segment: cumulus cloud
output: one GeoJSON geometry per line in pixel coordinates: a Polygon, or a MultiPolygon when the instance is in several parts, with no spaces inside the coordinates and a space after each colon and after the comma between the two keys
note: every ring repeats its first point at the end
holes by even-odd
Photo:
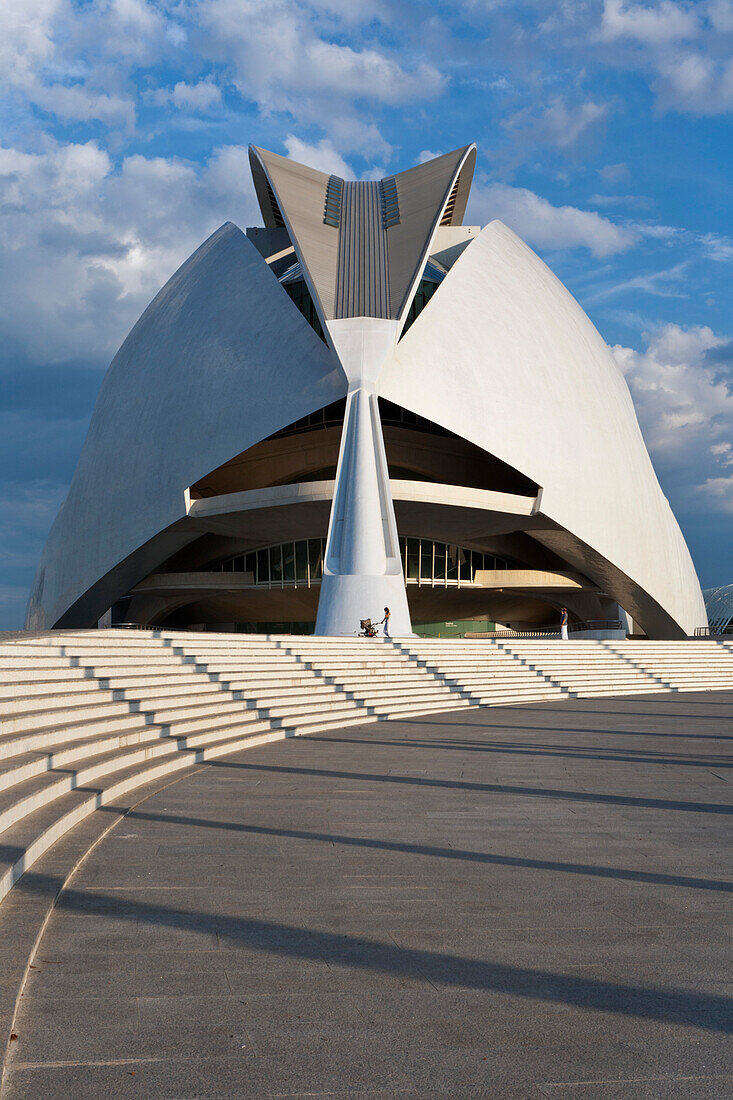
{"type": "Polygon", "coordinates": [[[656,44],[693,38],[698,35],[700,28],[696,13],[688,6],[675,3],[671,0],[663,0],[659,3],[651,6],[624,3],[623,0],[605,0],[603,10],[600,32],[600,37],[606,40],[625,38],[648,44],[656,44]]]}
{"type": "Polygon", "coordinates": [[[646,347],[641,351],[617,345],[612,351],[629,384],[646,441],[660,473],[672,475],[686,497],[704,496],[712,507],[722,512],[729,512],[733,503],[733,476],[730,471],[733,448],[733,375],[730,369],[733,340],[717,335],[706,325],[685,329],[675,324],[668,324],[658,331],[645,337],[646,347]]]}
{"type": "Polygon", "coordinates": [[[99,121],[108,126],[130,128],[134,125],[136,92],[131,77],[135,67],[163,60],[173,44],[167,34],[168,19],[158,5],[144,0],[105,0],[80,7],[69,0],[5,0],[0,6],[0,65],[6,85],[22,93],[31,104],[64,121],[99,121]]]}
{"type": "Polygon", "coordinates": [[[730,110],[733,105],[733,59],[728,58],[723,60],[697,52],[690,52],[685,54],[662,59],[658,66],[659,77],[655,83],[655,87],[661,107],[676,108],[696,114],[721,114],[730,110]]]}
{"type": "Polygon", "coordinates": [[[620,0],[604,0],[602,16],[596,36],[597,42],[629,48],[631,53],[622,57],[622,63],[648,70],[652,75],[652,83],[659,107],[703,115],[724,113],[733,107],[733,6],[729,0],[704,0],[696,4],[685,4],[667,0],[651,5],[630,4],[620,0]]]}
{"type": "Polygon", "coordinates": [[[118,168],[96,142],[62,144],[47,138],[44,152],[30,154],[11,148],[0,148],[0,244],[5,254],[0,276],[0,337],[33,361],[58,362],[71,357],[84,361],[109,357],[141,310],[189,253],[223,222],[231,219],[244,228],[259,216],[249,178],[247,149],[237,146],[221,147],[201,166],[178,159],[135,155],[124,158],[118,168]]]}
{"type": "Polygon", "coordinates": [[[601,257],[624,251],[634,244],[637,236],[630,230],[619,226],[596,212],[583,210],[570,206],[554,206],[547,200],[528,189],[514,187],[501,183],[491,183],[487,185],[476,185],[470,203],[467,220],[474,220],[483,224],[494,219],[501,220],[530,244],[543,249],[588,248],[595,255],[601,257]]]}
{"type": "MultiPolygon", "coordinates": [[[[198,0],[195,10],[201,48],[207,56],[226,67],[239,91],[266,112],[285,111],[300,123],[317,123],[330,130],[331,120],[359,117],[358,103],[364,102],[379,106],[395,106],[432,99],[444,89],[444,78],[436,66],[423,61],[410,68],[375,46],[358,47],[333,40],[319,28],[317,14],[312,5],[297,4],[290,0],[198,0]]],[[[359,127],[341,128],[339,145],[347,151],[365,151],[359,127]],[[347,149],[344,142],[349,129],[353,129],[354,144],[347,149]]]]}
{"type": "Polygon", "coordinates": [[[206,111],[221,103],[221,89],[210,79],[205,79],[194,83],[178,82],[171,88],[159,88],[149,92],[146,98],[151,102],[159,106],[171,105],[177,109],[196,111],[206,111]]]}
{"type": "Polygon", "coordinates": [[[725,477],[708,478],[702,485],[698,486],[697,490],[701,497],[711,504],[713,508],[725,514],[733,515],[733,474],[725,477]]]}
{"type": "Polygon", "coordinates": [[[330,140],[324,138],[320,142],[313,144],[306,143],[291,134],[284,140],[288,156],[299,162],[322,172],[339,176],[344,179],[353,180],[355,176],[353,171],[336,150],[330,140]]]}

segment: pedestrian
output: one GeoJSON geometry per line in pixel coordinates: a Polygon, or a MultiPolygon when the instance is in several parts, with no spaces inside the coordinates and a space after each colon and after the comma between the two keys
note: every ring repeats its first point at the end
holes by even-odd
{"type": "Polygon", "coordinates": [[[380,624],[383,625],[383,636],[388,639],[390,638],[389,627],[391,615],[389,608],[385,606],[384,611],[384,617],[380,624]]]}
{"type": "Polygon", "coordinates": [[[561,609],[561,639],[568,641],[568,613],[567,608],[563,607],[561,609]]]}

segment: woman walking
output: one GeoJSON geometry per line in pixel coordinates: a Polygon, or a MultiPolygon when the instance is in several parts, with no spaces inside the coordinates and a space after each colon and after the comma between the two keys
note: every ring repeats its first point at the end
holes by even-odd
{"type": "Polygon", "coordinates": [[[385,606],[384,611],[384,617],[380,624],[383,625],[383,637],[390,639],[389,624],[391,616],[389,608],[385,606]]]}

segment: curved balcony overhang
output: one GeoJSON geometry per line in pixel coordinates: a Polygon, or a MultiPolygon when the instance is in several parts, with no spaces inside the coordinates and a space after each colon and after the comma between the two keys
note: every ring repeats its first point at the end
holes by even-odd
{"type": "MultiPolygon", "coordinates": [[[[453,543],[460,543],[520,530],[528,531],[545,527],[547,523],[538,510],[539,498],[452,485],[393,479],[390,484],[400,535],[413,534],[453,543]]],[[[257,541],[275,541],[321,535],[327,528],[335,482],[331,480],[298,483],[204,498],[190,502],[187,517],[200,530],[257,541]]]]}

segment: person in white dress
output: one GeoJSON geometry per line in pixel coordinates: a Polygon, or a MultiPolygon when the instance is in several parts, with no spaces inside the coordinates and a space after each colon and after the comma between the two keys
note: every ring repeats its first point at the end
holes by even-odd
{"type": "Polygon", "coordinates": [[[568,640],[568,613],[567,608],[563,607],[561,610],[561,640],[568,640]]]}

